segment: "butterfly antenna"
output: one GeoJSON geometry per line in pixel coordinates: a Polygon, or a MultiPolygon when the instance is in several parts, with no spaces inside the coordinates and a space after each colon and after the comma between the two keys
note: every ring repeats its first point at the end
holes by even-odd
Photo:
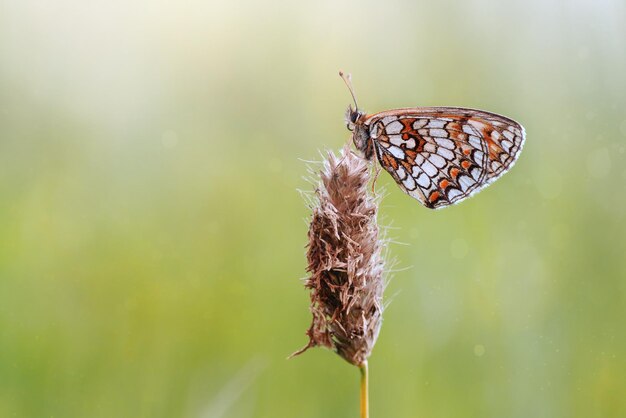
{"type": "Polygon", "coordinates": [[[355,104],[355,110],[358,110],[358,106],[356,97],[353,86],[352,85],[351,78],[351,74],[346,74],[342,71],[340,69],[339,73],[340,77],[341,77],[348,88],[355,104]]]}

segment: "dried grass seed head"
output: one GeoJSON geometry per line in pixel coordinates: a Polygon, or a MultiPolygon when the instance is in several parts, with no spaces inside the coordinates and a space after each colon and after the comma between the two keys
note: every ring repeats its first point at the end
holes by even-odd
{"type": "Polygon", "coordinates": [[[307,333],[309,337],[308,345],[295,354],[300,354],[310,347],[323,346],[333,349],[343,358],[352,364],[359,366],[369,357],[378,336],[382,319],[382,296],[384,285],[384,262],[381,254],[383,242],[379,237],[379,228],[377,224],[377,198],[369,191],[370,171],[369,163],[345,147],[339,157],[330,152],[320,173],[320,181],[316,191],[317,203],[314,208],[308,234],[307,269],[309,275],[304,285],[311,290],[311,310],[313,317],[311,325],[307,333]]]}

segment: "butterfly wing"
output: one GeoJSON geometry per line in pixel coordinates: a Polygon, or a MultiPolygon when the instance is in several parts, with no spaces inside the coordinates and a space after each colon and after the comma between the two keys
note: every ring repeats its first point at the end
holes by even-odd
{"type": "Polygon", "coordinates": [[[397,109],[368,116],[366,120],[379,162],[405,192],[429,208],[437,209],[459,202],[485,187],[511,168],[519,156],[525,137],[524,129],[520,124],[506,117],[478,110],[452,107],[425,107],[419,108],[397,109]]]}

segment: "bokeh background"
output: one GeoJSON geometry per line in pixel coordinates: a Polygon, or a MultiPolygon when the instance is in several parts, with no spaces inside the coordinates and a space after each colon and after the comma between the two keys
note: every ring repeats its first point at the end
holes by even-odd
{"type": "Polygon", "coordinates": [[[336,70],[351,70],[361,106],[372,112],[413,105],[453,105],[486,109],[521,121],[527,129],[527,144],[516,167],[486,191],[455,207],[433,213],[401,193],[383,173],[378,185],[386,190],[380,218],[395,242],[387,249],[398,264],[385,293],[389,304],[380,338],[371,360],[371,417],[626,417],[626,5],[622,0],[413,2],[409,1],[157,1],[5,0],[0,2],[0,417],[356,417],[358,413],[358,371],[328,351],[317,349],[289,362],[285,357],[305,344],[310,315],[303,283],[308,209],[298,190],[311,190],[305,161],[320,160],[320,150],[339,150],[348,137],[342,116],[351,99],[336,70]]]}

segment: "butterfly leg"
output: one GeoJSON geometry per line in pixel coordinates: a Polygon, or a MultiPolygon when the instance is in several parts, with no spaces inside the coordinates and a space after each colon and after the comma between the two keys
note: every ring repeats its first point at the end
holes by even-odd
{"type": "Polygon", "coordinates": [[[380,166],[376,165],[375,166],[375,170],[374,177],[372,183],[372,193],[376,194],[375,189],[375,185],[381,171],[382,170],[380,166]]]}

